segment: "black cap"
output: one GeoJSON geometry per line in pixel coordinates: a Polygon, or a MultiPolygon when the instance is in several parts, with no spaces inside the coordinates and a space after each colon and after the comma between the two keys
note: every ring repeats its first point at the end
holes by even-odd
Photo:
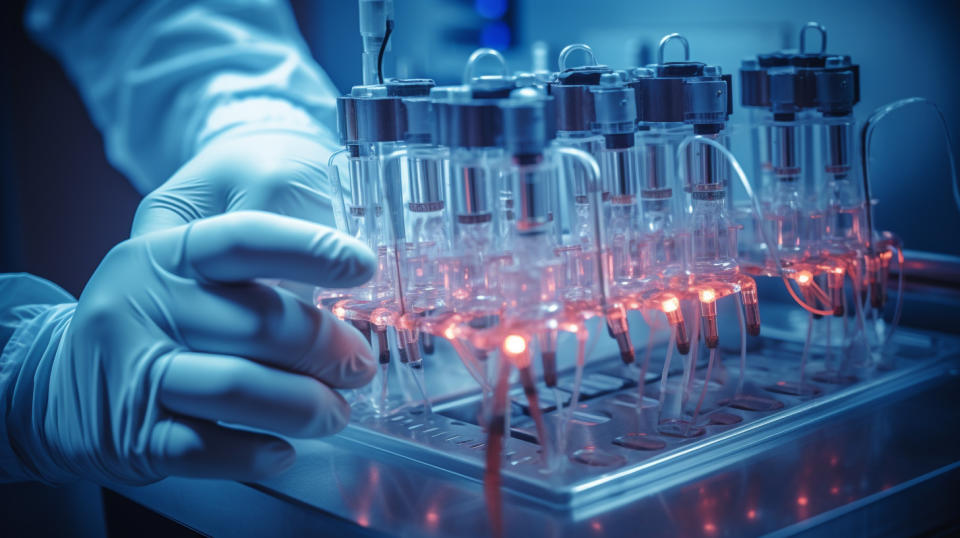
{"type": "Polygon", "coordinates": [[[401,102],[401,97],[410,96],[427,96],[434,83],[431,79],[392,79],[381,85],[355,86],[347,96],[337,97],[338,119],[338,131],[340,143],[345,145],[361,143],[390,142],[404,140],[407,130],[407,112],[401,102]]]}
{"type": "Polygon", "coordinates": [[[387,90],[387,95],[394,97],[425,97],[429,95],[430,89],[435,86],[435,82],[431,79],[418,78],[410,79],[394,79],[387,80],[384,84],[387,90]]]}
{"type": "Polygon", "coordinates": [[[402,111],[400,99],[392,97],[364,97],[344,96],[337,99],[338,117],[338,131],[341,144],[368,143],[398,141],[403,139],[402,111]]]}
{"type": "Polygon", "coordinates": [[[818,99],[817,110],[826,116],[844,116],[852,113],[853,107],[858,101],[856,79],[854,70],[823,70],[816,73],[816,87],[818,99]]]}
{"type": "Polygon", "coordinates": [[[701,62],[668,62],[664,64],[655,66],[657,76],[664,77],[689,77],[702,76],[705,64],[701,62]]]}
{"type": "Polygon", "coordinates": [[[597,65],[567,69],[558,74],[556,81],[547,85],[548,93],[555,98],[556,128],[562,131],[590,131],[595,117],[594,103],[590,88],[598,85],[602,76],[613,72],[609,67],[597,65]]]}
{"type": "Polygon", "coordinates": [[[757,55],[757,62],[761,68],[766,69],[777,67],[784,67],[790,65],[790,58],[791,54],[780,52],[775,52],[773,53],[757,55]]]}
{"type": "Polygon", "coordinates": [[[698,62],[672,62],[661,65],[652,65],[655,76],[636,77],[627,84],[635,90],[638,121],[646,123],[657,123],[661,122],[720,125],[720,129],[732,110],[731,75],[719,74],[719,68],[698,62]]]}
{"type": "Polygon", "coordinates": [[[542,154],[556,134],[555,121],[554,98],[543,95],[533,88],[523,88],[515,91],[511,98],[501,101],[500,104],[503,116],[504,143],[510,154],[517,156],[542,154]]]}

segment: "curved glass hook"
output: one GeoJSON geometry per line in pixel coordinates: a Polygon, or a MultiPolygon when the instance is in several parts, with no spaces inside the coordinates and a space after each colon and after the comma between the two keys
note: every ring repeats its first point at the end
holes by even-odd
{"type": "Polygon", "coordinates": [[[597,61],[592,48],[585,44],[581,43],[567,45],[561,51],[558,58],[558,67],[561,72],[567,70],[566,61],[570,54],[577,51],[583,51],[588,56],[590,63],[584,65],[597,65],[597,61]]]}
{"type": "Polygon", "coordinates": [[[690,57],[689,42],[685,37],[678,33],[673,33],[663,37],[658,44],[658,65],[663,65],[664,61],[664,51],[667,44],[673,40],[677,40],[681,42],[684,52],[684,61],[689,61],[690,57]]]}
{"type": "Polygon", "coordinates": [[[827,43],[827,31],[824,26],[817,22],[812,21],[807,23],[801,28],[799,36],[799,49],[801,54],[806,54],[806,42],[805,38],[807,30],[812,29],[816,30],[820,33],[821,39],[821,45],[819,53],[823,55],[826,51],[827,43]]]}
{"type": "Polygon", "coordinates": [[[464,70],[463,77],[463,84],[468,85],[473,78],[473,74],[475,66],[482,59],[486,57],[492,57],[498,60],[501,67],[501,75],[505,77],[509,75],[508,65],[500,52],[491,48],[481,48],[474,51],[467,60],[464,70]]]}

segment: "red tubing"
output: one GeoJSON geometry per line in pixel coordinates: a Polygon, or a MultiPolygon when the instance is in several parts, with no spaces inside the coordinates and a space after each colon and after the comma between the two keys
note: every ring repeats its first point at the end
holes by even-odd
{"type": "Polygon", "coordinates": [[[500,471],[505,437],[505,416],[509,384],[510,362],[502,357],[494,393],[493,410],[488,427],[488,436],[485,456],[484,489],[484,495],[493,537],[503,537],[502,496],[501,486],[502,480],[500,471]]]}
{"type": "Polygon", "coordinates": [[[825,316],[833,315],[834,312],[832,306],[830,310],[820,309],[815,308],[808,305],[797,295],[786,276],[781,276],[784,284],[794,301],[810,313],[825,316]]]}

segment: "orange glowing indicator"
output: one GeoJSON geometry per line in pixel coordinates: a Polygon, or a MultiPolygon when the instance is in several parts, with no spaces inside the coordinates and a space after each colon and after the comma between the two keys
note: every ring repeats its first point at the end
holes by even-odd
{"type": "Polygon", "coordinates": [[[515,335],[510,335],[505,338],[503,346],[504,350],[508,353],[516,355],[523,353],[527,348],[526,340],[521,336],[513,334],[515,335]]]}
{"type": "Polygon", "coordinates": [[[752,520],[756,519],[757,514],[755,509],[749,509],[746,515],[748,519],[752,520]]]}
{"type": "Polygon", "coordinates": [[[338,318],[342,320],[344,319],[346,312],[345,308],[344,308],[340,306],[335,306],[332,310],[333,314],[338,318]]]}
{"type": "Polygon", "coordinates": [[[456,335],[455,333],[455,329],[453,325],[450,325],[444,330],[443,334],[446,339],[451,340],[455,339],[456,335]]]}
{"type": "Polygon", "coordinates": [[[426,523],[432,527],[438,523],[439,519],[438,513],[434,510],[429,510],[426,514],[426,523]]]}
{"type": "Polygon", "coordinates": [[[716,298],[715,292],[710,289],[705,289],[700,291],[700,301],[706,303],[713,302],[716,298]]]}
{"type": "Polygon", "coordinates": [[[808,498],[805,496],[801,496],[797,498],[797,504],[800,506],[804,507],[808,505],[808,498]]]}
{"type": "Polygon", "coordinates": [[[665,313],[669,313],[674,312],[679,309],[679,301],[676,297],[672,297],[662,302],[662,308],[665,313]]]}
{"type": "Polygon", "coordinates": [[[710,522],[708,522],[703,525],[703,529],[705,533],[710,534],[714,534],[717,530],[717,528],[715,524],[710,522]]]}
{"type": "Polygon", "coordinates": [[[806,271],[802,271],[797,274],[796,278],[797,282],[801,285],[805,285],[809,283],[812,279],[811,273],[806,271]]]}

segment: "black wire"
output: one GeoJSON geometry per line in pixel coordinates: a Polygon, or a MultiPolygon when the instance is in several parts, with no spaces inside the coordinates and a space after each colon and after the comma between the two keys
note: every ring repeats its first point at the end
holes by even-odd
{"type": "Polygon", "coordinates": [[[387,46],[390,35],[391,35],[394,24],[393,20],[387,19],[384,37],[378,55],[378,62],[377,66],[378,72],[378,81],[381,85],[384,83],[382,66],[384,53],[387,46]]]}

